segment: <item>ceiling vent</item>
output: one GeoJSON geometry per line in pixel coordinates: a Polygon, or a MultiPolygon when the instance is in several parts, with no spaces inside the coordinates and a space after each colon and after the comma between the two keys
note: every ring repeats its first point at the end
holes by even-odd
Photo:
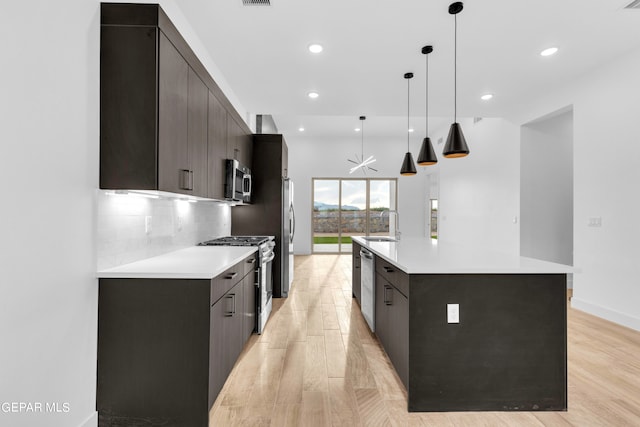
{"type": "Polygon", "coordinates": [[[243,5],[246,6],[269,6],[271,5],[270,0],[243,0],[243,5]]]}
{"type": "Polygon", "coordinates": [[[635,0],[626,6],[625,5],[625,9],[640,9],[640,0],[635,0]]]}

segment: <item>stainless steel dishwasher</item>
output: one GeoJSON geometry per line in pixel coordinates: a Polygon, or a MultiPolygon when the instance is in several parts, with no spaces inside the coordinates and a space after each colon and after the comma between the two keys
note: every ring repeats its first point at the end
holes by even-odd
{"type": "Polygon", "coordinates": [[[361,311],[371,331],[375,333],[375,259],[372,253],[362,247],[360,251],[361,261],[361,311]]]}

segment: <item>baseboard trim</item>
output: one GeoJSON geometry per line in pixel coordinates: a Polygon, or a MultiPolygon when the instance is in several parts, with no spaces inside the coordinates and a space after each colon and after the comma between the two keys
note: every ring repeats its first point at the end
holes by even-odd
{"type": "Polygon", "coordinates": [[[97,427],[98,423],[98,413],[99,412],[95,411],[83,422],[78,426],[81,427],[97,427]]]}
{"type": "Polygon", "coordinates": [[[610,321],[635,330],[640,331],[640,319],[594,304],[582,300],[573,296],[571,299],[571,307],[610,321]]]}

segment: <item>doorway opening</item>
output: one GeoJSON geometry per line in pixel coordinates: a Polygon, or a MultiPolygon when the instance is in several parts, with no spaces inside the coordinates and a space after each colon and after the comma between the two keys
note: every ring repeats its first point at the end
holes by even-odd
{"type": "Polygon", "coordinates": [[[520,220],[520,255],[573,266],[573,169],[573,107],[568,107],[521,126],[521,147],[520,220]]]}
{"type": "Polygon", "coordinates": [[[438,239],[438,199],[430,199],[430,205],[429,209],[430,213],[430,234],[429,234],[432,239],[438,239]]]}

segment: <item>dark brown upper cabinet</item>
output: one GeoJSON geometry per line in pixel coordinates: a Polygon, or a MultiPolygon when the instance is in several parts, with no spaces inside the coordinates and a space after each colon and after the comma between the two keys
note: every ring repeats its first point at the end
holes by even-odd
{"type": "Polygon", "coordinates": [[[251,168],[252,133],[158,4],[102,3],[101,8],[101,73],[100,80],[101,102],[100,189],[113,189],[157,190],[217,199],[223,198],[225,172],[224,158],[235,158],[251,168]]]}
{"type": "Polygon", "coordinates": [[[208,197],[208,162],[207,158],[208,154],[208,96],[209,92],[206,86],[193,70],[189,68],[188,114],[187,140],[188,142],[188,163],[190,168],[192,189],[194,195],[204,197],[208,197]]]}
{"type": "Polygon", "coordinates": [[[221,103],[213,93],[209,92],[208,101],[208,158],[209,192],[208,197],[216,199],[224,199],[225,163],[227,156],[227,112],[221,103]]]}

